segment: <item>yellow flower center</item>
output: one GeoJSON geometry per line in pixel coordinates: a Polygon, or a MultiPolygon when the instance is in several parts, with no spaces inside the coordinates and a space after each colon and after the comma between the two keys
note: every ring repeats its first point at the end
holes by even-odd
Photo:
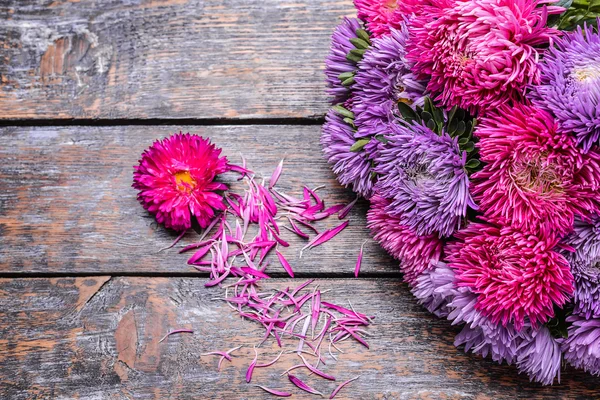
{"type": "Polygon", "coordinates": [[[179,171],[174,174],[178,190],[183,191],[189,191],[195,187],[196,182],[191,176],[189,171],[179,171]]]}
{"type": "Polygon", "coordinates": [[[573,70],[572,75],[577,81],[582,82],[588,82],[596,80],[600,78],[600,65],[589,65],[585,67],[573,70]]]}
{"type": "Polygon", "coordinates": [[[554,170],[551,165],[546,165],[539,162],[531,161],[512,167],[511,176],[515,184],[523,190],[535,193],[543,197],[555,195],[562,192],[561,179],[554,170]]]}
{"type": "Polygon", "coordinates": [[[398,6],[397,1],[395,0],[388,0],[384,5],[387,9],[391,11],[396,9],[398,6]]]}

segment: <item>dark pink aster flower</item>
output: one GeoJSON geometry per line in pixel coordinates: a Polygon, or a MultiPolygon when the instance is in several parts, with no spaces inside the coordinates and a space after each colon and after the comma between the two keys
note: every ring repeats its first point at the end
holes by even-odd
{"type": "Polygon", "coordinates": [[[572,136],[557,133],[557,124],[549,113],[534,107],[518,104],[513,107],[504,107],[484,118],[475,133],[479,138],[480,159],[486,164],[481,171],[473,175],[474,183],[473,193],[486,217],[503,224],[507,223],[519,229],[527,231],[538,229],[564,234],[572,230],[575,215],[587,216],[599,210],[600,170],[600,153],[596,148],[584,155],[572,136]]]}
{"type": "Polygon", "coordinates": [[[143,153],[138,166],[134,166],[134,182],[132,186],[139,191],[138,199],[144,208],[156,216],[158,222],[177,231],[183,231],[190,228],[194,216],[201,227],[207,227],[215,215],[215,210],[225,210],[223,199],[216,191],[228,189],[226,185],[214,181],[217,175],[231,170],[226,157],[219,157],[222,151],[201,136],[180,133],[155,142],[143,153]]]}
{"type": "Polygon", "coordinates": [[[476,309],[480,311],[494,323],[501,323],[505,326],[512,322],[516,329],[520,331],[528,318],[534,328],[554,317],[554,306],[562,307],[573,292],[573,278],[567,260],[554,249],[558,243],[557,238],[540,235],[523,233],[509,227],[501,228],[482,223],[474,223],[456,234],[457,241],[447,244],[446,251],[449,266],[455,270],[457,286],[469,288],[477,297],[476,309]]]}
{"type": "Polygon", "coordinates": [[[440,259],[442,251],[442,242],[437,235],[419,236],[407,227],[400,224],[400,219],[389,215],[386,210],[391,202],[376,194],[371,197],[371,207],[367,215],[368,225],[375,240],[394,257],[401,262],[400,268],[404,274],[404,280],[413,285],[418,276],[424,271],[437,264],[440,259]]]}
{"type": "Polygon", "coordinates": [[[403,13],[398,4],[401,0],[355,0],[354,3],[357,9],[357,14],[359,18],[365,22],[367,27],[374,37],[379,37],[389,34],[392,28],[398,29],[403,19],[403,13]]]}
{"type": "Polygon", "coordinates": [[[435,95],[435,99],[450,108],[455,105],[475,113],[482,113],[506,103],[520,100],[528,84],[537,83],[541,80],[538,65],[539,53],[535,46],[548,44],[551,37],[557,34],[556,30],[546,27],[547,14],[563,11],[558,7],[538,7],[542,2],[535,0],[474,0],[470,1],[457,1],[453,7],[430,9],[426,18],[416,18],[412,21],[408,60],[415,63],[412,71],[425,77],[432,76],[427,89],[435,95]]]}

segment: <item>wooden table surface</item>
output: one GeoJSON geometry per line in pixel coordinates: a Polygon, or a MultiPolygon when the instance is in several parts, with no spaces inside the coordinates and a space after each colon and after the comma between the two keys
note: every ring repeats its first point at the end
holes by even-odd
{"type": "MultiPolygon", "coordinates": [[[[354,194],[338,185],[319,151],[319,131],[327,106],[322,69],[332,30],[342,16],[354,14],[351,0],[167,0],[7,0],[0,2],[0,252],[0,399],[160,399],[177,398],[254,399],[266,397],[263,391],[244,382],[245,371],[262,328],[235,316],[224,304],[214,301],[216,290],[203,287],[207,276],[192,271],[176,250],[156,252],[175,238],[140,207],[131,188],[132,168],[142,150],[155,139],[182,130],[209,136],[235,161],[242,152],[258,175],[270,173],[282,157],[287,158],[281,187],[292,192],[304,185],[327,185],[323,192],[329,202],[350,202],[354,194]],[[215,360],[200,353],[244,344],[237,357],[218,374],[215,360]],[[158,344],[163,334],[177,328],[193,329],[195,334],[174,336],[158,344]]],[[[293,283],[278,273],[265,286],[277,289],[315,277],[331,301],[343,303],[351,298],[356,308],[375,316],[370,350],[344,343],[345,354],[327,365],[327,371],[344,378],[361,374],[338,398],[427,399],[600,398],[600,379],[566,367],[560,383],[550,388],[531,383],[512,366],[500,365],[454,348],[452,341],[458,330],[447,321],[434,318],[417,304],[398,272],[398,265],[371,241],[366,243],[361,279],[352,278],[358,245],[369,237],[365,225],[366,204],[362,202],[350,213],[350,227],[332,242],[297,259],[298,239],[286,254],[293,262],[298,276],[293,283]]],[[[292,391],[295,398],[312,398],[293,389],[279,373],[296,361],[286,354],[277,368],[256,370],[254,382],[292,391]]],[[[331,383],[312,379],[316,388],[330,393],[331,383]]],[[[184,244],[194,241],[195,233],[184,236],[184,244]]],[[[276,354],[276,346],[264,350],[276,354]]]]}

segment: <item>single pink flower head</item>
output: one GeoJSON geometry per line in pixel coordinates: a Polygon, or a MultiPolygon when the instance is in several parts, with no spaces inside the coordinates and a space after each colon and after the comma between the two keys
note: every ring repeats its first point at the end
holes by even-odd
{"type": "Polygon", "coordinates": [[[554,316],[554,306],[562,307],[573,292],[573,278],[567,260],[559,253],[554,250],[559,241],[556,237],[522,233],[510,227],[500,228],[485,223],[473,223],[455,235],[457,241],[449,243],[445,249],[449,265],[455,272],[455,281],[458,287],[467,287],[477,295],[476,307],[494,323],[502,323],[505,327],[512,322],[519,331],[528,319],[534,327],[544,323],[554,316]]]}
{"type": "Polygon", "coordinates": [[[403,13],[398,4],[401,0],[353,0],[357,10],[357,16],[366,23],[368,30],[372,33],[373,37],[380,37],[390,34],[392,28],[399,29],[403,18],[403,13]]]}
{"type": "Polygon", "coordinates": [[[156,216],[158,222],[177,231],[184,231],[192,226],[192,217],[195,217],[201,227],[206,228],[215,215],[215,210],[225,210],[223,197],[214,191],[227,190],[227,185],[214,181],[217,175],[229,171],[230,167],[226,157],[220,157],[221,150],[200,136],[180,133],[155,142],[143,153],[138,166],[134,166],[134,182],[132,186],[139,191],[137,198],[144,208],[156,216]]]}
{"type": "Polygon", "coordinates": [[[386,209],[391,202],[377,194],[370,198],[371,206],[367,215],[368,225],[374,238],[388,253],[401,262],[400,268],[404,275],[405,281],[411,284],[415,284],[418,277],[422,272],[436,265],[440,259],[442,251],[442,242],[436,234],[424,236],[419,236],[409,228],[400,224],[400,218],[389,215],[386,209]]]}
{"type": "Polygon", "coordinates": [[[521,100],[528,84],[540,82],[540,72],[538,68],[539,53],[535,46],[548,44],[551,37],[559,31],[546,27],[547,14],[564,10],[558,7],[540,7],[540,0],[473,0],[469,1],[457,1],[454,6],[429,9],[426,18],[415,18],[412,22],[408,59],[414,63],[413,72],[423,77],[431,77],[427,89],[435,95],[435,99],[449,108],[455,105],[475,113],[482,113],[506,103],[521,100]]]}
{"type": "Polygon", "coordinates": [[[572,136],[557,133],[557,124],[549,113],[535,107],[519,104],[512,107],[503,107],[484,118],[475,133],[479,138],[480,158],[485,164],[481,171],[473,175],[473,194],[486,218],[503,225],[508,224],[525,231],[533,231],[539,229],[561,235],[572,230],[575,215],[586,217],[600,210],[600,153],[596,147],[585,155],[572,136]]]}

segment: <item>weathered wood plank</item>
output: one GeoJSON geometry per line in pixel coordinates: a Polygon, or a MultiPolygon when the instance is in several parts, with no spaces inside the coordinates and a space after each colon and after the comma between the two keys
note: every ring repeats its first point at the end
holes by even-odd
{"type": "MultiPolygon", "coordinates": [[[[166,126],[152,127],[129,126],[125,127],[16,127],[0,129],[0,268],[0,272],[31,273],[86,273],[171,272],[189,273],[196,271],[185,265],[189,255],[177,253],[176,249],[157,253],[161,249],[171,244],[177,235],[157,226],[152,217],[136,201],[136,191],[131,187],[133,167],[143,150],[155,140],[180,128],[166,126]]],[[[303,184],[311,186],[326,185],[321,194],[329,204],[350,202],[354,197],[350,190],[340,187],[321,155],[318,126],[258,126],[238,127],[218,126],[214,127],[185,127],[181,129],[211,137],[232,161],[239,162],[239,154],[243,153],[258,176],[269,177],[281,158],[285,157],[284,172],[278,186],[291,193],[300,194],[303,184]]],[[[308,252],[298,261],[302,240],[285,231],[284,235],[293,245],[283,250],[299,273],[352,273],[360,244],[369,238],[365,223],[366,203],[352,210],[350,226],[332,242],[308,252]]],[[[398,267],[374,242],[367,242],[362,268],[364,272],[396,272],[398,267]]],[[[226,179],[232,182],[232,190],[243,190],[243,184],[236,182],[237,175],[231,174],[226,179]]],[[[318,226],[329,227],[339,222],[335,216],[318,226]]],[[[191,243],[199,235],[189,232],[182,243],[191,243]]]]}
{"type": "Polygon", "coordinates": [[[0,119],[109,118],[299,118],[320,116],[327,110],[322,68],[332,30],[342,16],[354,14],[351,0],[318,0],[287,2],[276,0],[172,0],[165,1],[137,0],[68,0],[24,1],[0,3],[0,61],[0,119]]]}
{"type": "MultiPolygon", "coordinates": [[[[76,398],[97,399],[120,398],[153,399],[178,398],[265,398],[264,394],[244,381],[247,366],[254,356],[252,345],[260,341],[263,330],[252,322],[239,319],[224,303],[210,300],[222,290],[204,288],[202,279],[180,278],[124,278],[93,277],[89,278],[31,279],[0,280],[0,397],[14,399],[49,398],[76,398]],[[205,352],[228,349],[241,344],[245,345],[219,374],[216,369],[217,358],[199,355],[205,352]],[[194,334],[175,335],[162,343],[157,343],[164,334],[175,328],[194,329],[194,334]]],[[[452,346],[455,330],[448,322],[434,318],[416,304],[404,284],[390,280],[333,279],[317,281],[322,290],[332,290],[323,295],[323,300],[344,304],[350,297],[356,310],[375,315],[370,351],[347,341],[342,343],[344,352],[336,363],[327,355],[324,370],[343,379],[361,374],[361,378],[342,392],[340,398],[425,399],[486,399],[547,398],[587,399],[600,397],[600,381],[590,375],[568,369],[564,372],[561,384],[545,388],[530,383],[511,366],[501,366],[473,355],[466,355],[452,346]]],[[[299,361],[294,354],[286,354],[274,367],[256,370],[252,382],[291,391],[295,397],[308,399],[278,374],[299,361]]],[[[300,376],[319,390],[329,394],[335,384],[297,371],[300,376]]],[[[265,290],[299,284],[300,280],[274,280],[263,285],[265,290]]],[[[269,343],[261,350],[261,362],[278,353],[278,348],[269,343]]]]}

